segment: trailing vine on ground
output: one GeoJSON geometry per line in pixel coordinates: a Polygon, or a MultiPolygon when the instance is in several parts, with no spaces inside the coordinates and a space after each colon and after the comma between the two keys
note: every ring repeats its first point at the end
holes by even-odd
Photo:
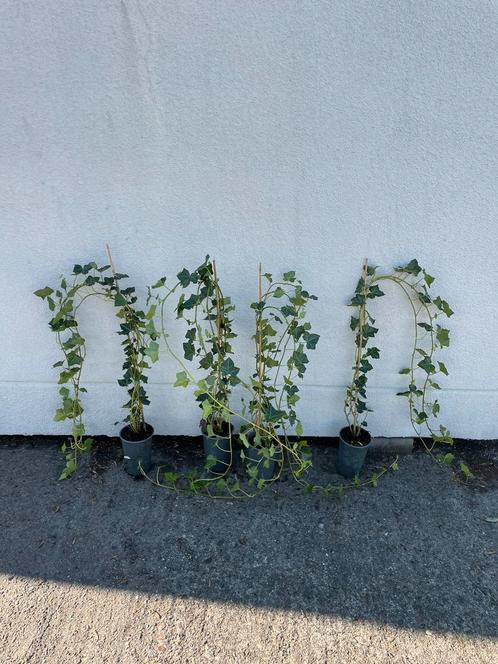
{"type": "MultiPolygon", "coordinates": [[[[305,319],[305,304],[316,298],[303,289],[294,272],[287,272],[281,281],[275,283],[269,274],[260,276],[258,301],[252,306],[256,313],[256,370],[249,383],[241,382],[250,394],[250,407],[239,412],[231,407],[227,394],[238,381],[239,372],[235,364],[227,363],[226,375],[232,377],[227,389],[218,390],[221,367],[231,353],[231,345],[226,346],[224,353],[212,353],[213,344],[217,348],[217,329],[215,325],[211,328],[210,322],[216,321],[216,311],[221,308],[222,326],[227,333],[227,341],[232,338],[231,319],[228,315],[233,311],[231,303],[219,293],[216,304],[215,284],[219,285],[215,267],[208,257],[197,269],[190,272],[184,268],[177,276],[177,281],[170,287],[165,276],[149,287],[148,302],[155,316],[151,323],[160,334],[167,350],[180,367],[175,385],[179,387],[192,387],[205,413],[214,412],[204,404],[210,403],[220,422],[229,423],[235,417],[243,422],[242,445],[247,446],[246,432],[258,426],[260,440],[266,442],[267,458],[279,447],[287,455],[292,476],[306,491],[339,496],[349,489],[375,485],[386,472],[397,470],[397,459],[369,476],[338,484],[316,485],[304,480],[304,475],[311,465],[306,441],[290,441],[287,432],[290,427],[299,435],[303,432],[295,411],[299,396],[295,376],[302,379],[308,362],[306,351],[316,348],[319,336],[311,331],[311,326],[305,319]],[[186,333],[182,357],[172,349],[169,339],[166,306],[170,298],[179,289],[193,288],[194,292],[180,296],[177,314],[186,319],[189,326],[186,333]],[[185,362],[195,358],[199,359],[199,368],[206,370],[208,375],[198,380],[185,362]],[[198,336],[198,325],[208,324],[208,333],[198,336]],[[212,340],[204,348],[199,338],[212,340]],[[261,276],[267,281],[267,289],[263,292],[261,276]],[[280,366],[283,372],[280,383],[277,371],[280,366]],[[264,377],[264,387],[260,387],[259,376],[264,377]],[[274,373],[271,382],[268,373],[271,369],[274,373]],[[207,301],[209,309],[203,308],[207,301]],[[199,306],[197,317],[194,311],[199,306]]],[[[282,466],[273,480],[257,480],[253,471],[245,482],[235,474],[224,473],[204,475],[194,468],[185,473],[174,472],[161,464],[153,474],[143,474],[155,485],[180,493],[193,494],[203,493],[214,498],[231,498],[254,497],[281,476],[282,466]]]]}

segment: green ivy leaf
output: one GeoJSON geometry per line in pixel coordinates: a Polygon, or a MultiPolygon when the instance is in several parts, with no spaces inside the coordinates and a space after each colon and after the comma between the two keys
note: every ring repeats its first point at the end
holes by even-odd
{"type": "Polygon", "coordinates": [[[320,335],[313,333],[308,333],[303,337],[306,341],[306,348],[309,349],[315,349],[317,344],[320,337],[320,335]]]}
{"type": "Polygon", "coordinates": [[[430,287],[432,283],[433,283],[435,279],[432,276],[425,272],[425,270],[423,271],[424,275],[424,279],[427,285],[428,286],[430,287]]]}
{"type": "Polygon", "coordinates": [[[296,316],[296,311],[295,307],[289,305],[285,305],[280,308],[280,310],[283,316],[288,317],[292,317],[296,316]]]}
{"type": "Polygon", "coordinates": [[[360,368],[363,373],[367,373],[373,369],[373,365],[366,359],[365,358],[361,360],[360,364],[360,368]]]}
{"type": "Polygon", "coordinates": [[[62,421],[66,419],[66,414],[63,409],[59,408],[60,409],[57,409],[55,414],[53,418],[53,421],[57,422],[58,421],[62,421]]]}
{"type": "Polygon", "coordinates": [[[193,358],[195,354],[195,348],[194,344],[190,341],[188,341],[183,343],[184,357],[186,360],[191,361],[193,358]]]}
{"type": "Polygon", "coordinates": [[[74,438],[78,438],[84,434],[85,432],[85,428],[83,424],[81,423],[77,423],[73,425],[71,434],[74,438]]]}
{"type": "Polygon", "coordinates": [[[474,475],[471,471],[468,465],[463,462],[460,462],[460,469],[466,478],[472,478],[475,476],[474,475]]]}
{"type": "Polygon", "coordinates": [[[190,284],[191,278],[191,276],[189,272],[186,268],[183,268],[177,275],[177,277],[182,287],[186,287],[190,284]]]}
{"type": "Polygon", "coordinates": [[[236,377],[239,372],[239,368],[237,368],[231,358],[226,358],[220,367],[221,373],[224,376],[236,377]]]}
{"type": "Polygon", "coordinates": [[[122,307],[127,305],[127,301],[125,297],[123,296],[121,292],[117,292],[114,299],[114,305],[117,307],[122,307]]]}
{"type": "Polygon", "coordinates": [[[377,284],[373,284],[375,285],[370,286],[367,296],[369,299],[373,299],[377,297],[381,297],[385,295],[385,293],[381,290],[377,284]]]}
{"type": "Polygon", "coordinates": [[[203,415],[204,420],[208,420],[208,419],[213,411],[213,407],[211,402],[208,398],[201,402],[203,403],[201,404],[203,415]]]}
{"type": "Polygon", "coordinates": [[[438,361],[439,371],[445,375],[448,376],[448,371],[444,363],[440,361],[438,361]]]}
{"type": "Polygon", "coordinates": [[[407,274],[412,274],[416,277],[422,269],[418,263],[417,259],[412,259],[407,265],[403,266],[396,267],[394,271],[409,273],[407,274]]]}
{"type": "Polygon", "coordinates": [[[378,332],[378,328],[376,328],[368,324],[365,324],[362,329],[363,337],[364,339],[373,338],[376,334],[378,332]]]}
{"type": "Polygon", "coordinates": [[[266,422],[277,422],[285,415],[285,411],[275,409],[273,405],[269,404],[264,410],[264,414],[266,422]]]}
{"type": "Polygon", "coordinates": [[[151,341],[149,345],[145,350],[145,356],[146,354],[150,358],[153,363],[157,362],[159,358],[159,345],[156,341],[151,341]]]}
{"type": "Polygon", "coordinates": [[[174,387],[186,387],[188,386],[190,381],[189,380],[187,373],[184,371],[180,371],[182,372],[178,372],[176,376],[176,380],[174,384],[174,387]]]}
{"type": "Polygon", "coordinates": [[[450,308],[449,304],[438,296],[433,301],[437,308],[444,313],[447,317],[451,317],[452,314],[453,316],[454,311],[450,308]]]}
{"type": "Polygon", "coordinates": [[[424,356],[422,360],[418,363],[418,366],[425,371],[428,375],[434,373],[435,371],[435,367],[428,356],[424,356]]]}
{"type": "Polygon", "coordinates": [[[178,478],[177,474],[171,471],[168,471],[163,473],[163,481],[167,484],[173,486],[175,485],[178,478]]]}
{"type": "Polygon", "coordinates": [[[361,306],[365,304],[366,300],[364,295],[358,293],[354,295],[349,304],[349,306],[361,306]]]}
{"type": "Polygon", "coordinates": [[[67,479],[72,475],[73,475],[76,470],[76,461],[74,457],[72,457],[66,461],[66,464],[58,479],[63,480],[67,479]]]}
{"type": "Polygon", "coordinates": [[[53,289],[47,286],[34,292],[34,295],[41,298],[42,299],[44,299],[53,293],[54,291],[53,289]]]}
{"type": "Polygon", "coordinates": [[[149,309],[147,313],[145,314],[145,318],[146,320],[150,320],[154,317],[157,307],[157,305],[156,304],[152,304],[149,309]]]}
{"type": "Polygon", "coordinates": [[[439,343],[441,347],[449,347],[450,343],[449,336],[449,330],[441,327],[442,326],[437,325],[437,329],[436,336],[439,343]]]}

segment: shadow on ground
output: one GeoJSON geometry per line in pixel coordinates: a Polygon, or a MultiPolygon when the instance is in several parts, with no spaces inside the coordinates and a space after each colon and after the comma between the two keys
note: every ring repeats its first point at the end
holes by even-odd
{"type": "MultiPolygon", "coordinates": [[[[415,629],[497,636],[497,601],[498,525],[485,519],[498,516],[498,488],[496,484],[496,446],[474,454],[473,462],[489,469],[490,476],[468,487],[453,479],[450,472],[420,453],[401,459],[399,471],[382,479],[377,488],[355,491],[341,499],[305,495],[287,481],[256,499],[216,501],[205,498],[174,495],[143,480],[133,480],[124,473],[115,447],[100,447],[91,464],[70,481],[56,481],[61,455],[53,445],[0,446],[2,481],[0,485],[0,573],[168,595],[318,613],[415,629]]],[[[201,454],[196,446],[173,444],[158,447],[155,454],[174,466],[199,464],[201,454]]],[[[317,447],[314,452],[318,472],[329,482],[336,451],[317,447]]]]}

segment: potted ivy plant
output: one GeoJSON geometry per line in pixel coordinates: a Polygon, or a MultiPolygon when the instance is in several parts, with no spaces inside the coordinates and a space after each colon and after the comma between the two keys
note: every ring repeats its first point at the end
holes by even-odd
{"type": "Polygon", "coordinates": [[[293,429],[299,438],[303,432],[302,425],[296,414],[296,405],[300,398],[297,380],[303,379],[309,360],[306,351],[315,349],[320,336],[312,332],[311,324],[306,318],[306,308],[309,301],[318,299],[305,289],[293,270],[284,273],[281,279],[275,281],[270,273],[262,274],[261,263],[258,272],[258,300],[250,305],[255,312],[255,333],[253,337],[256,349],[255,357],[256,365],[248,387],[250,394],[248,406],[250,423],[242,427],[240,439],[244,447],[241,454],[246,463],[250,479],[259,483],[272,480],[280,474],[286,452],[294,472],[302,473],[307,466],[303,461],[303,453],[306,447],[306,441],[289,442],[288,433],[293,429]]]}
{"type": "Polygon", "coordinates": [[[380,358],[380,349],[370,345],[378,330],[368,308],[369,301],[385,295],[378,284],[388,281],[396,285],[408,299],[414,322],[414,335],[410,366],[401,369],[400,374],[409,376],[408,389],[397,394],[408,398],[410,418],[416,436],[426,445],[423,432],[429,433],[434,445],[439,442],[452,444],[452,438],[447,428],[441,424],[437,430],[433,422],[439,416],[440,406],[437,399],[431,400],[430,391],[441,389],[435,379],[437,374],[449,375],[445,363],[434,359],[435,351],[449,346],[449,330],[435,321],[442,315],[449,317],[454,314],[447,302],[439,296],[434,297],[428,292],[435,279],[418,265],[417,259],[412,259],[408,264],[394,268],[393,273],[377,274],[377,268],[366,261],[349,306],[356,308],[356,315],[351,315],[350,326],[355,335],[355,354],[352,379],[346,390],[344,408],[347,424],[340,432],[337,465],[338,472],[349,479],[361,472],[371,441],[371,436],[367,428],[367,413],[372,411],[368,406],[366,393],[368,374],[373,368],[371,361],[380,358]]]}
{"type": "Polygon", "coordinates": [[[55,289],[48,286],[35,291],[35,295],[45,300],[52,315],[49,326],[54,333],[62,356],[53,366],[59,370],[58,378],[60,401],[53,419],[57,422],[68,420],[72,422],[70,439],[63,443],[62,448],[65,464],[59,478],[61,480],[69,478],[77,469],[79,458],[90,451],[93,441],[86,433],[84,418],[84,409],[82,399],[87,390],[81,383],[83,365],[86,354],[86,339],[82,336],[78,321],[78,310],[86,299],[92,296],[105,296],[105,292],[102,288],[104,278],[103,274],[109,269],[109,265],[98,267],[94,261],[84,264],[76,264],[69,276],[61,276],[55,289]]]}
{"type": "Polygon", "coordinates": [[[123,337],[122,346],[125,358],[123,365],[123,376],[118,380],[118,384],[127,389],[128,399],[123,406],[127,413],[119,435],[123,450],[125,471],[136,477],[148,472],[152,465],[151,455],[154,430],[151,424],[147,423],[144,416],[144,407],[150,403],[144,385],[148,379],[146,373],[150,367],[148,360],[157,361],[159,354],[159,345],[156,340],[157,334],[153,326],[149,325],[154,311],[145,312],[135,306],[137,301],[134,287],[121,288],[120,283],[127,275],[116,272],[108,246],[106,246],[113,276],[104,279],[108,297],[112,299],[117,310],[116,316],[121,320],[118,334],[123,337]]]}
{"type": "Polygon", "coordinates": [[[236,336],[232,328],[231,315],[235,308],[230,298],[224,295],[221,289],[215,262],[208,255],[205,260],[198,268],[191,272],[185,268],[177,275],[182,291],[176,307],[176,315],[188,324],[183,345],[183,356],[186,361],[198,361],[198,368],[204,372],[202,379],[194,381],[188,371],[179,371],[175,385],[185,387],[191,383],[195,384],[195,397],[202,411],[202,418],[200,423],[207,468],[211,473],[222,475],[227,473],[232,463],[233,453],[233,426],[231,422],[230,397],[233,388],[240,383],[239,370],[232,358],[233,353],[232,341],[236,336]]]}

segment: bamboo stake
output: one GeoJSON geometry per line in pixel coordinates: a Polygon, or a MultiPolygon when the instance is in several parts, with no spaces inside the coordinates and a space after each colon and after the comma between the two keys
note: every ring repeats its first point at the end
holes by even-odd
{"type": "Polygon", "coordinates": [[[109,244],[106,241],[105,245],[107,254],[112,272],[114,277],[115,277],[116,273],[115,267],[113,261],[109,244]]]}
{"type": "MultiPolygon", "coordinates": [[[[261,397],[263,386],[263,366],[262,361],[261,328],[261,319],[262,313],[258,310],[257,327],[257,371],[259,383],[259,392],[258,397],[259,407],[257,412],[256,423],[258,427],[261,427],[261,397]]],[[[258,302],[262,303],[262,265],[259,261],[258,272],[258,302]]]]}
{"type": "MultiPolygon", "coordinates": [[[[354,385],[360,373],[360,363],[363,351],[363,328],[365,324],[365,312],[366,304],[364,304],[359,307],[359,323],[358,330],[359,342],[356,349],[355,358],[355,370],[353,380],[354,385]]],[[[358,423],[357,402],[359,389],[355,384],[353,423],[352,429],[355,436],[359,436],[361,427],[358,423]]],[[[365,295],[365,290],[368,273],[368,259],[365,259],[362,271],[362,275],[364,283],[363,293],[361,294],[365,295]]]]}
{"type": "Polygon", "coordinates": [[[216,261],[214,260],[212,261],[213,269],[214,283],[215,289],[215,293],[217,305],[217,333],[218,345],[222,344],[221,343],[221,307],[218,282],[216,267],[216,261]]]}

